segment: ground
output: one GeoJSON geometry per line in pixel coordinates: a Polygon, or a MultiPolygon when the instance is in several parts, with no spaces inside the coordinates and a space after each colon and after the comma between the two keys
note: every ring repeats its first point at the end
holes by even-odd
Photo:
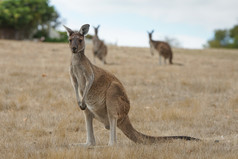
{"type": "MultiPolygon", "coordinates": [[[[132,159],[149,158],[237,158],[238,152],[238,50],[219,50],[209,49],[199,50],[173,49],[175,65],[158,65],[158,55],[152,57],[148,48],[140,48],[108,46],[108,54],[107,61],[110,65],[103,65],[98,59],[95,64],[109,71],[120,79],[126,89],[131,105],[129,116],[133,125],[137,130],[146,134],[155,136],[164,135],[186,135],[201,138],[202,142],[177,141],[161,143],[154,145],[142,145],[133,143],[118,129],[118,146],[108,147],[109,133],[100,122],[94,120],[94,128],[96,140],[98,147],[89,149],[78,147],[69,147],[71,143],[86,142],[86,133],[83,113],[77,105],[73,88],[70,82],[69,71],[69,66],[71,54],[67,43],[59,44],[0,40],[0,145],[0,158],[7,159],[29,158],[33,159],[44,158],[54,159],[103,158],[128,158],[132,159]],[[215,140],[221,140],[218,144],[215,140]]],[[[92,46],[88,44],[86,50],[86,54],[92,62],[92,46]]]]}

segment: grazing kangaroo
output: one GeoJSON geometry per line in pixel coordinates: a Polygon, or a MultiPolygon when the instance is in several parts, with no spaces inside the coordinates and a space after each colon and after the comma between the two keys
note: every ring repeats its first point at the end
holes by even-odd
{"type": "Polygon", "coordinates": [[[151,54],[152,56],[154,55],[153,50],[156,49],[154,50],[158,51],[159,55],[159,63],[161,66],[161,56],[165,57],[164,58],[164,63],[166,63],[166,59],[169,59],[169,63],[172,64],[173,64],[172,60],[173,56],[172,50],[169,44],[165,42],[161,41],[158,41],[152,40],[152,35],[154,31],[153,29],[151,32],[148,32],[149,37],[149,41],[151,54]]]}
{"type": "Polygon", "coordinates": [[[96,62],[95,59],[96,56],[99,60],[103,61],[104,64],[106,64],[106,63],[107,47],[103,41],[99,39],[98,34],[98,30],[100,26],[99,24],[97,27],[94,27],[95,36],[94,34],[93,39],[93,49],[94,63],[96,62]]]}
{"type": "Polygon", "coordinates": [[[112,74],[92,64],[89,60],[85,55],[85,46],[84,37],[87,33],[89,29],[89,25],[85,23],[77,33],[77,31],[73,31],[69,28],[65,26],[69,36],[69,46],[72,52],[71,62],[70,67],[70,72],[72,84],[74,88],[77,100],[79,106],[84,112],[86,122],[87,138],[86,143],[76,145],[89,146],[93,146],[96,144],[94,135],[93,126],[93,120],[94,118],[104,124],[106,129],[110,130],[110,134],[109,145],[113,145],[116,144],[116,127],[118,127],[128,138],[137,143],[150,144],[154,143],[158,143],[161,141],[173,139],[195,140],[199,140],[199,139],[187,136],[174,136],[154,137],[145,135],[135,130],[132,125],[129,119],[128,114],[130,107],[130,103],[128,97],[124,88],[121,82],[112,74]],[[82,98],[80,102],[79,91],[82,98]]]}

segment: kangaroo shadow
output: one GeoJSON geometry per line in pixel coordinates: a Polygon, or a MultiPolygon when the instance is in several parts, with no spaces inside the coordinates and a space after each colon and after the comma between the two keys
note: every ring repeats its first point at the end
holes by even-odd
{"type": "Polygon", "coordinates": [[[184,64],[180,63],[173,63],[172,65],[180,66],[184,66],[184,64]]]}
{"type": "Polygon", "coordinates": [[[119,63],[112,62],[111,63],[107,63],[104,65],[119,65],[119,63]]]}

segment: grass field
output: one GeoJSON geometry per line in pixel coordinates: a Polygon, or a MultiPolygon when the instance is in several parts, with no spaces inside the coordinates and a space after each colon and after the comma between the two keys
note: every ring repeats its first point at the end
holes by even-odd
{"type": "MultiPolygon", "coordinates": [[[[98,147],[87,149],[79,147],[70,147],[69,144],[86,141],[85,125],[83,112],[78,108],[69,75],[70,51],[67,44],[56,44],[10,41],[0,40],[0,159],[16,159],[29,158],[36,159],[47,158],[51,159],[106,158],[128,158],[133,159],[152,158],[163,158],[167,159],[174,158],[207,158],[211,159],[226,158],[237,158],[238,154],[238,50],[212,50],[208,49],[202,50],[173,49],[175,65],[158,65],[158,55],[151,57],[148,48],[139,48],[108,46],[109,54],[107,58],[109,65],[104,65],[98,60],[96,65],[108,70],[117,76],[126,88],[131,104],[129,116],[134,127],[141,132],[150,135],[186,135],[201,138],[202,142],[176,141],[154,145],[143,145],[132,143],[118,128],[118,146],[108,147],[109,133],[100,122],[94,120],[94,128],[96,140],[98,147]],[[216,139],[221,141],[215,144],[216,139]]],[[[92,46],[88,44],[86,54],[92,62],[92,46]]]]}

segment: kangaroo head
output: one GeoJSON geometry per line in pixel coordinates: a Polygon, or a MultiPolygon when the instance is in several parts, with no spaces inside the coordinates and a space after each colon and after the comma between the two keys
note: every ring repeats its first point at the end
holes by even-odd
{"type": "Polygon", "coordinates": [[[149,39],[152,40],[152,35],[154,31],[153,29],[151,32],[147,31],[148,35],[149,35],[149,39]]]}
{"type": "Polygon", "coordinates": [[[69,45],[72,52],[73,53],[77,53],[84,50],[85,46],[85,42],[84,39],[86,34],[88,33],[90,25],[88,24],[84,24],[80,29],[79,31],[74,31],[69,28],[65,26],[64,26],[66,30],[68,35],[69,45]]]}
{"type": "Polygon", "coordinates": [[[96,36],[98,35],[98,30],[100,26],[99,24],[97,27],[94,27],[94,31],[96,36]]]}

